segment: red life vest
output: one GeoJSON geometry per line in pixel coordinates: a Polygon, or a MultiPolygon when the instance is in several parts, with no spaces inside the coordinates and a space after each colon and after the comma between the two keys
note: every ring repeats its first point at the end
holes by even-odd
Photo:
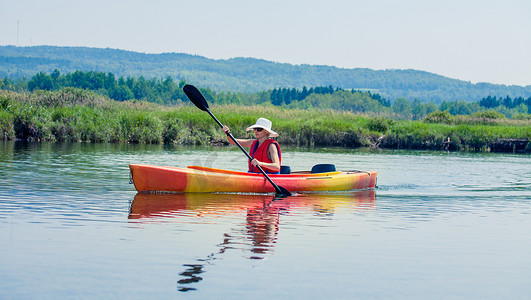
{"type": "MultiPolygon", "coordinates": [[[[275,144],[276,146],[279,158],[279,165],[281,162],[281,154],[280,147],[277,141],[273,139],[267,139],[258,147],[258,140],[255,140],[251,146],[249,154],[252,158],[256,158],[259,161],[269,163],[273,162],[268,156],[268,149],[270,144],[275,144]]],[[[249,160],[248,166],[249,164],[249,172],[260,172],[258,168],[256,168],[249,160]]],[[[279,173],[279,171],[274,171],[265,167],[262,167],[263,170],[269,173],[279,173]]]]}

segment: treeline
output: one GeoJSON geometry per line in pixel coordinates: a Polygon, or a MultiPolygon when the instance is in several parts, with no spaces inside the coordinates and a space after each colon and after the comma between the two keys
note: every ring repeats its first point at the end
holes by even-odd
{"type": "Polygon", "coordinates": [[[525,105],[529,108],[531,108],[531,97],[526,99],[522,97],[516,97],[513,99],[507,95],[505,98],[499,98],[495,96],[489,96],[484,98],[479,101],[479,105],[486,108],[495,108],[502,105],[509,109],[516,108],[520,106],[525,105]]]}
{"type": "MultiPolygon", "coordinates": [[[[335,88],[331,85],[326,87],[314,87],[308,88],[304,86],[301,90],[293,88],[276,88],[271,91],[270,97],[272,104],[277,106],[284,105],[288,105],[295,101],[301,101],[313,94],[322,95],[333,94],[337,92],[344,91],[344,89],[340,88],[335,88]]],[[[366,91],[367,95],[371,98],[379,102],[385,106],[390,106],[390,102],[385,99],[378,94],[377,93],[373,94],[369,91],[366,91]]],[[[357,90],[351,90],[352,93],[364,93],[363,91],[357,90]]]]}
{"type": "Polygon", "coordinates": [[[303,87],[300,91],[294,88],[289,89],[289,88],[278,88],[273,89],[270,96],[272,104],[278,106],[286,104],[290,104],[291,102],[295,100],[299,101],[304,99],[311,94],[332,94],[340,89],[335,89],[331,86],[326,87],[320,87],[312,88],[308,89],[307,87],[303,87]]]}
{"type": "MultiPolygon", "coordinates": [[[[213,104],[223,105],[234,104],[243,106],[258,105],[270,105],[296,109],[329,109],[376,115],[396,119],[405,119],[420,120],[432,112],[441,111],[447,111],[453,115],[469,115],[482,111],[491,110],[501,113],[507,118],[522,119],[529,119],[531,112],[531,97],[526,99],[519,97],[512,98],[508,96],[504,97],[488,96],[477,102],[467,102],[463,100],[444,101],[438,105],[432,102],[426,103],[417,99],[410,101],[404,98],[399,98],[391,103],[379,94],[368,91],[338,89],[330,85],[326,87],[281,88],[254,93],[228,92],[216,92],[207,88],[200,88],[206,99],[213,104]]],[[[50,91],[60,90],[69,87],[90,90],[114,100],[121,101],[136,99],[169,106],[190,104],[181,88],[187,83],[184,79],[176,83],[170,76],[163,79],[155,78],[147,79],[142,76],[138,77],[116,77],[113,73],[97,72],[92,71],[86,72],[78,71],[62,75],[56,70],[48,74],[41,72],[35,75],[29,80],[22,80],[14,81],[7,78],[0,79],[0,89],[18,91],[35,91],[39,90],[50,91]]]]}
{"type": "MultiPolygon", "coordinates": [[[[187,81],[182,80],[176,84],[170,76],[163,79],[153,78],[149,80],[142,76],[138,78],[121,76],[117,78],[113,73],[98,72],[92,71],[87,72],[77,71],[63,75],[56,69],[50,75],[40,72],[32,77],[29,81],[23,80],[13,81],[6,77],[0,83],[0,88],[15,90],[22,88],[30,91],[41,90],[51,91],[69,87],[91,90],[117,101],[122,101],[135,99],[168,105],[175,105],[187,100],[182,90],[187,81]]],[[[209,89],[203,89],[209,99],[218,104],[255,104],[267,101],[277,106],[289,104],[295,101],[301,101],[313,94],[324,95],[342,91],[343,89],[329,86],[325,87],[304,87],[300,90],[293,88],[276,88],[261,94],[258,98],[246,93],[230,93],[224,92],[216,93],[209,89]]],[[[391,104],[379,95],[365,92],[371,98],[387,106],[391,104]]],[[[361,91],[352,91],[352,93],[365,93],[361,91]]]]}
{"type": "Polygon", "coordinates": [[[125,78],[122,76],[116,78],[113,73],[96,72],[92,71],[87,72],[77,71],[63,75],[56,69],[50,75],[40,72],[31,78],[27,83],[27,89],[31,92],[38,90],[59,90],[66,87],[71,87],[91,90],[117,101],[122,101],[134,99],[145,100],[151,102],[170,105],[180,103],[184,96],[182,89],[186,81],[175,83],[171,77],[167,77],[164,79],[153,78],[148,80],[142,76],[138,78],[130,77],[125,78]]]}
{"type": "Polygon", "coordinates": [[[470,103],[462,100],[448,101],[444,101],[439,105],[432,103],[423,103],[418,100],[410,102],[406,99],[400,98],[395,101],[391,106],[393,113],[398,114],[397,118],[418,120],[423,118],[430,113],[438,111],[444,112],[445,111],[454,116],[462,115],[466,116],[475,114],[479,112],[490,111],[494,111],[499,113],[508,118],[520,120],[531,119],[531,96],[516,106],[512,105],[507,107],[503,104],[501,104],[494,106],[485,105],[482,101],[470,103]]]}

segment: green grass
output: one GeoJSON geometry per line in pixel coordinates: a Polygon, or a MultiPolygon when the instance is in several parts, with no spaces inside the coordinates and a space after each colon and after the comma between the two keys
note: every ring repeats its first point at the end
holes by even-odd
{"type": "MultiPolygon", "coordinates": [[[[90,91],[75,89],[65,89],[53,92],[20,93],[0,91],[0,140],[57,141],[76,142],[158,143],[196,145],[204,145],[225,142],[226,138],[216,122],[206,113],[191,105],[170,107],[139,101],[116,102],[90,91]]],[[[262,106],[241,106],[232,104],[223,106],[212,106],[211,110],[222,123],[230,127],[233,134],[239,138],[252,137],[252,133],[246,132],[245,128],[252,124],[261,116],[273,121],[273,129],[279,133],[278,141],[282,144],[305,146],[333,146],[356,147],[377,145],[384,148],[487,151],[492,143],[500,139],[531,139],[531,119],[513,120],[502,118],[494,113],[470,116],[452,116],[444,112],[431,113],[424,121],[397,121],[382,117],[327,110],[316,110],[289,109],[270,105],[262,106]]]]}

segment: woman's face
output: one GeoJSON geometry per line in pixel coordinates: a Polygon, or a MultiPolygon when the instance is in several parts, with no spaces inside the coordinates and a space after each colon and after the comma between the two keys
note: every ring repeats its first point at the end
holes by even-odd
{"type": "Polygon", "coordinates": [[[255,128],[253,129],[256,139],[259,139],[266,136],[267,134],[266,130],[264,130],[261,128],[255,128]]]}

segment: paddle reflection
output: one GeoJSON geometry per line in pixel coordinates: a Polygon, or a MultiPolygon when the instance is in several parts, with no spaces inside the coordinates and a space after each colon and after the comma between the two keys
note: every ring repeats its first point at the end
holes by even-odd
{"type": "Polygon", "coordinates": [[[333,215],[335,210],[341,207],[360,209],[372,208],[375,204],[375,192],[370,190],[339,194],[304,194],[283,198],[275,198],[269,195],[185,193],[173,194],[151,194],[137,193],[130,207],[129,219],[139,222],[161,222],[174,219],[191,218],[198,218],[235,216],[244,219],[245,223],[223,234],[222,241],[216,245],[218,250],[189,264],[184,264],[185,270],[179,274],[181,278],[177,281],[179,291],[186,291],[195,290],[193,284],[203,280],[204,266],[213,264],[213,260],[220,259],[225,252],[232,249],[242,250],[245,258],[258,260],[263,259],[272,253],[274,246],[277,242],[281,216],[308,211],[320,217],[329,217],[333,215]]]}

